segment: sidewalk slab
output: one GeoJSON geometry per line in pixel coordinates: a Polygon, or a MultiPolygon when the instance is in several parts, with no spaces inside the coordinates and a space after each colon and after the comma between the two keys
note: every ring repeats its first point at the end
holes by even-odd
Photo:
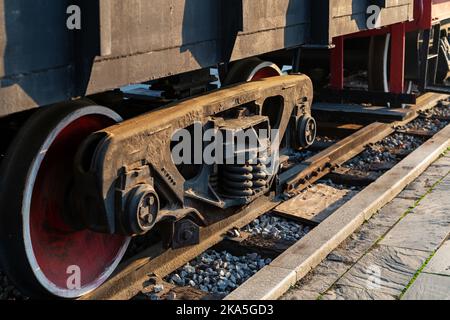
{"type": "Polygon", "coordinates": [[[396,300],[396,297],[390,294],[376,290],[364,289],[343,285],[338,285],[329,291],[320,298],[323,300],[348,300],[352,301],[361,300],[396,300]]]}
{"type": "Polygon", "coordinates": [[[378,214],[374,215],[369,221],[375,225],[387,227],[383,230],[386,232],[395,224],[402,218],[405,213],[415,205],[415,201],[408,199],[399,198],[397,197],[379,211],[378,214]]]}
{"type": "Polygon", "coordinates": [[[295,291],[290,291],[283,296],[281,300],[292,300],[296,301],[301,300],[311,301],[318,300],[320,296],[317,291],[301,290],[293,290],[295,291]]]}
{"type": "Polygon", "coordinates": [[[450,276],[450,240],[447,240],[441,247],[433,257],[424,270],[425,273],[430,273],[439,275],[450,276]]]}
{"type": "Polygon", "coordinates": [[[443,177],[449,174],[450,170],[450,157],[443,156],[437,161],[418,178],[404,189],[397,197],[412,200],[418,200],[432,187],[443,177]]]}
{"type": "Polygon", "coordinates": [[[415,203],[407,199],[396,198],[384,207],[377,213],[356,232],[347,239],[337,248],[315,269],[301,280],[294,289],[289,291],[282,299],[291,300],[316,300],[321,294],[325,292],[355,264],[373,245],[376,241],[388,231],[404,214],[415,203]]]}
{"type": "MultiPolygon", "coordinates": [[[[353,234],[336,249],[315,269],[306,276],[291,290],[282,297],[282,299],[289,300],[315,300],[320,297],[324,299],[350,299],[354,298],[361,299],[384,299],[382,300],[397,298],[393,295],[368,289],[363,289],[341,284],[333,286],[373,245],[381,236],[386,234],[415,204],[417,200],[426,194],[432,186],[443,179],[448,173],[450,169],[450,155],[440,158],[427,169],[423,174],[406,188],[417,192],[417,196],[412,199],[398,197],[384,207],[377,213],[357,231],[353,234]]],[[[436,258],[444,249],[444,247],[436,254],[436,258]]],[[[444,183],[444,189],[450,190],[450,188],[447,188],[444,183]]],[[[450,253],[450,248],[444,251],[450,253]]],[[[400,294],[400,290],[395,293],[400,294]]]]}
{"type": "Polygon", "coordinates": [[[352,266],[344,262],[331,261],[326,258],[318,267],[312,271],[312,273],[305,276],[296,286],[301,289],[294,288],[282,298],[288,300],[316,300],[324,292],[339,278],[352,266]],[[305,290],[301,288],[307,288],[305,290]]]}
{"type": "Polygon", "coordinates": [[[446,176],[440,185],[436,187],[431,194],[421,201],[419,205],[393,228],[381,242],[381,245],[398,247],[432,252],[438,249],[441,244],[447,237],[450,232],[450,199],[449,192],[450,176],[446,176]]]}
{"type": "Polygon", "coordinates": [[[432,274],[422,273],[418,277],[411,287],[410,287],[402,298],[402,300],[450,300],[450,277],[432,274]]]}
{"type": "Polygon", "coordinates": [[[431,253],[417,250],[384,246],[379,246],[367,254],[356,264],[338,281],[337,285],[342,285],[359,288],[364,290],[375,291],[386,295],[399,296],[413,277],[416,272],[424,263],[431,253]]]}

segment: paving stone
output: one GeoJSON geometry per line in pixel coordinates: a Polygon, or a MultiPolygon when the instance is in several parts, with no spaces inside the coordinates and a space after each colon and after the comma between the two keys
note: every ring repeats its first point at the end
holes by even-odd
{"type": "Polygon", "coordinates": [[[443,176],[447,175],[450,170],[450,157],[448,154],[447,157],[442,157],[439,159],[428,168],[424,173],[425,176],[439,176],[443,177],[443,176]]]}
{"type": "Polygon", "coordinates": [[[415,202],[409,199],[396,198],[385,206],[375,215],[368,221],[377,225],[384,226],[390,228],[399,221],[402,216],[413,206],[415,202]]]}
{"type": "MultiPolygon", "coordinates": [[[[433,170],[424,174],[417,179],[406,188],[411,190],[415,187],[417,186],[421,186],[425,188],[425,192],[428,192],[431,187],[432,187],[438,182],[448,175],[450,170],[450,166],[445,166],[445,170],[442,170],[442,166],[440,170],[433,170]]],[[[436,167],[431,168],[436,169],[436,167]]]]}
{"type": "Polygon", "coordinates": [[[435,190],[439,192],[439,194],[447,199],[449,199],[450,197],[448,197],[448,193],[450,189],[450,175],[447,175],[435,188],[435,190]]]}
{"type": "Polygon", "coordinates": [[[420,199],[428,193],[432,186],[442,178],[442,176],[427,176],[429,177],[422,176],[414,181],[401,192],[398,196],[398,198],[405,199],[409,200],[414,202],[420,199]]]}
{"type": "Polygon", "coordinates": [[[445,154],[434,163],[433,166],[446,166],[450,167],[450,152],[448,152],[445,154]]]}
{"type": "Polygon", "coordinates": [[[420,199],[426,192],[420,191],[416,190],[405,190],[401,192],[398,196],[399,198],[416,201],[420,199]]]}
{"type": "Polygon", "coordinates": [[[397,198],[383,208],[369,220],[364,224],[362,225],[360,229],[349,237],[349,239],[339,246],[333,253],[337,253],[344,257],[348,261],[355,263],[361,258],[363,254],[367,252],[375,243],[379,239],[388,232],[390,228],[395,225],[409,208],[412,203],[411,201],[404,199],[399,199],[397,198]]]}
{"type": "Polygon", "coordinates": [[[333,251],[328,257],[332,259],[336,262],[346,265],[347,269],[352,265],[357,262],[360,258],[373,244],[365,233],[361,232],[358,236],[362,236],[360,240],[353,240],[349,242],[344,246],[340,246],[333,251]]]}
{"type": "Polygon", "coordinates": [[[332,289],[322,296],[322,300],[395,300],[396,298],[394,295],[388,294],[380,291],[374,290],[357,288],[349,286],[343,285],[338,285],[332,289]]]}
{"type": "Polygon", "coordinates": [[[402,300],[450,300],[450,277],[446,276],[436,275],[432,274],[422,273],[408,290],[402,298],[402,300]]]}
{"type": "Polygon", "coordinates": [[[342,262],[340,262],[325,260],[316,268],[309,274],[302,279],[292,291],[304,291],[315,292],[317,296],[325,292],[346,272],[350,269],[351,265],[348,265],[342,262]]]}
{"type": "Polygon", "coordinates": [[[424,269],[424,272],[443,275],[450,276],[450,239],[444,243],[424,269]]]}
{"type": "Polygon", "coordinates": [[[381,293],[396,296],[400,295],[402,291],[408,284],[416,272],[424,263],[431,253],[417,250],[384,246],[378,246],[367,254],[356,264],[339,280],[337,284],[349,286],[367,290],[375,290],[381,293]]]}
{"type": "Polygon", "coordinates": [[[443,181],[443,185],[439,185],[433,192],[423,199],[418,206],[392,229],[386,236],[380,244],[385,245],[427,251],[435,251],[447,237],[450,232],[450,198],[448,194],[449,188],[445,185],[450,181],[450,176],[443,181]]]}
{"type": "Polygon", "coordinates": [[[409,200],[413,200],[415,201],[421,198],[422,195],[418,193],[417,193],[413,190],[404,190],[397,196],[400,198],[409,200]]]}
{"type": "Polygon", "coordinates": [[[292,300],[296,297],[300,300],[313,300],[315,299],[325,292],[348,271],[355,262],[359,260],[364,253],[373,245],[373,241],[368,238],[364,232],[358,232],[348,239],[335,250],[322,262],[299,282],[298,282],[296,286],[290,290],[284,299],[292,300]]]}
{"type": "Polygon", "coordinates": [[[432,175],[434,176],[422,176],[417,179],[410,184],[405,189],[402,193],[404,194],[408,193],[409,194],[414,194],[418,196],[418,197],[422,197],[424,195],[432,188],[434,184],[440,180],[444,175],[440,176],[436,176],[432,175]]]}
{"type": "Polygon", "coordinates": [[[316,300],[320,297],[319,293],[315,291],[301,290],[291,290],[280,299],[283,300],[307,300],[309,301],[316,300]]]}
{"type": "MultiPolygon", "coordinates": [[[[380,243],[382,245],[406,248],[433,252],[439,247],[450,232],[450,216],[434,214],[430,211],[428,216],[420,215],[413,212],[393,228],[380,243]]],[[[439,210],[439,204],[435,204],[435,210],[439,210]]]]}
{"type": "Polygon", "coordinates": [[[389,231],[393,226],[400,218],[396,219],[398,220],[393,221],[393,223],[389,225],[383,224],[385,223],[379,223],[381,222],[379,219],[375,220],[370,220],[365,224],[363,230],[362,228],[361,233],[367,233],[366,238],[372,240],[372,244],[377,241],[389,231]]]}
{"type": "Polygon", "coordinates": [[[357,262],[374,244],[377,240],[389,230],[400,218],[407,210],[413,202],[409,200],[401,199],[396,198],[379,212],[346,240],[336,249],[332,253],[332,254],[315,269],[297,284],[296,288],[291,289],[285,299],[293,299],[298,296],[299,300],[303,299],[310,300],[313,294],[317,296],[325,292],[349,270],[353,264],[357,262]],[[340,262],[328,260],[331,255],[340,257],[342,261],[340,262]]]}
{"type": "Polygon", "coordinates": [[[440,180],[444,177],[449,174],[450,170],[450,161],[446,158],[441,158],[429,168],[418,178],[405,188],[398,196],[400,198],[412,200],[418,200],[423,196],[440,180]]]}

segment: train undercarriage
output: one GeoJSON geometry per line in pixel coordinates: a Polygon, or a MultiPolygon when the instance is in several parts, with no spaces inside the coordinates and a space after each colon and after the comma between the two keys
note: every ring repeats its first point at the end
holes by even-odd
{"type": "Polygon", "coordinates": [[[295,152],[312,144],[315,138],[316,126],[311,114],[313,90],[311,80],[305,75],[275,76],[281,71],[265,63],[252,69],[247,83],[235,85],[193,98],[172,103],[165,107],[124,121],[118,113],[86,99],[78,100],[56,108],[48,108],[33,115],[22,128],[15,140],[28,143],[14,143],[3,160],[2,186],[10,186],[3,191],[1,206],[5,210],[0,225],[8,228],[1,230],[4,256],[14,255],[19,263],[6,270],[21,279],[21,287],[38,289],[30,293],[45,294],[43,290],[32,284],[34,275],[45,290],[60,297],[71,298],[82,296],[96,288],[110,276],[123,256],[132,237],[141,236],[151,231],[160,234],[160,240],[173,249],[199,243],[199,229],[234,214],[262,195],[280,196],[284,189],[277,183],[282,164],[295,156],[295,152]],[[208,148],[202,133],[207,131],[224,134],[220,141],[211,141],[213,161],[206,165],[203,159],[195,161],[196,154],[175,165],[174,158],[179,129],[186,129],[187,134],[200,130],[200,155],[208,148]],[[79,289],[67,288],[68,275],[75,266],[84,272],[79,289]],[[240,133],[247,134],[248,140],[236,142],[240,133]],[[253,133],[257,145],[248,146],[253,133]],[[223,148],[230,143],[229,151],[223,148]],[[18,210],[23,216],[15,215],[18,210]]]}
{"type": "Polygon", "coordinates": [[[0,260],[3,269],[27,295],[42,297],[77,298],[92,292],[113,274],[134,238],[145,238],[173,249],[197,245],[200,241],[200,230],[237,214],[262,197],[275,200],[285,196],[287,185],[280,176],[295,164],[299,152],[314,144],[317,125],[311,114],[313,100],[398,106],[414,103],[418,94],[428,91],[450,92],[446,86],[450,68],[450,47],[446,21],[429,27],[418,27],[411,21],[366,31],[333,37],[333,43],[295,46],[217,65],[219,79],[211,75],[209,67],[150,80],[144,94],[126,93],[116,89],[32,110],[22,111],[0,118],[0,127],[7,143],[1,146],[0,207],[0,260]],[[362,73],[363,81],[355,86],[355,81],[362,73]],[[220,80],[220,89],[211,83],[220,80]],[[291,66],[287,73],[282,66],[291,66]]]}

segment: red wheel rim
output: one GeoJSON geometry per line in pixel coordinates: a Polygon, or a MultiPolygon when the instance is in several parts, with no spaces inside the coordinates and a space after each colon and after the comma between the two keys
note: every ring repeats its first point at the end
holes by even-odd
{"type": "Polygon", "coordinates": [[[283,74],[279,67],[275,64],[271,62],[267,61],[263,61],[257,58],[249,58],[251,59],[246,59],[236,62],[229,71],[226,77],[223,81],[222,84],[226,86],[231,85],[238,83],[244,82],[248,82],[261,80],[265,78],[280,76],[283,74]]]}
{"type": "Polygon", "coordinates": [[[96,233],[89,230],[74,231],[64,222],[61,215],[67,190],[71,181],[73,161],[79,145],[92,133],[114,124],[117,122],[111,111],[100,107],[89,107],[83,109],[82,113],[78,112],[64,119],[58,128],[50,135],[37,158],[29,175],[29,187],[25,197],[25,204],[23,213],[24,221],[24,231],[27,255],[34,272],[42,286],[54,295],[70,298],[81,296],[100,286],[114,270],[125,252],[129,242],[129,237],[96,233]]]}
{"type": "Polygon", "coordinates": [[[265,67],[255,72],[257,73],[255,73],[251,78],[250,81],[256,81],[266,78],[274,77],[282,75],[281,74],[280,70],[278,68],[276,69],[272,67],[265,67]]]}

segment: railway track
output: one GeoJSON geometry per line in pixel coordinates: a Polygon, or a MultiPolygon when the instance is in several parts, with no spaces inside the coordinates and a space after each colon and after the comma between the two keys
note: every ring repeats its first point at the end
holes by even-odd
{"type": "Polygon", "coordinates": [[[362,208],[349,224],[342,224],[337,230],[336,223],[331,229],[336,232],[328,240],[329,223],[351,198],[356,199],[373,186],[380,188],[378,184],[389,183],[390,169],[395,170],[398,163],[414,150],[431,138],[442,129],[436,136],[441,149],[448,143],[449,127],[442,128],[450,122],[448,116],[432,113],[437,104],[441,109],[448,110],[447,95],[429,93],[420,97],[415,105],[403,111],[402,120],[386,122],[373,122],[367,125],[351,123],[334,124],[319,122],[319,133],[322,129],[320,140],[310,150],[303,155],[307,158],[297,164],[287,164],[276,185],[287,190],[282,199],[271,200],[267,197],[261,197],[238,213],[206,228],[200,230],[200,244],[186,248],[166,250],[162,243],[157,243],[125,262],[110,280],[96,290],[81,299],[83,300],[174,299],[262,299],[273,298],[301,278],[333,249],[357,228],[375,210],[393,198],[400,191],[403,184],[408,183],[440,154],[429,147],[427,156],[414,167],[408,168],[408,172],[394,187],[386,189],[382,195],[371,202],[363,203],[367,208],[362,208]],[[196,267],[187,263],[197,258],[192,264],[203,265],[213,259],[223,260],[211,268],[217,279],[226,280],[229,270],[223,265],[252,265],[236,284],[216,286],[207,284],[200,291],[193,278],[196,267]],[[326,214],[309,216],[310,212],[298,214],[299,205],[295,200],[307,196],[309,191],[317,192],[318,185],[326,189],[320,190],[326,196],[331,189],[339,194],[340,202],[326,214]],[[306,263],[290,270],[288,275],[280,274],[281,280],[272,283],[267,275],[285,252],[297,248],[300,243],[310,245],[306,263]],[[364,157],[373,156],[383,148],[383,143],[388,144],[391,137],[408,145],[408,153],[395,151],[391,162],[380,160],[375,168],[365,167],[364,157]],[[296,230],[297,238],[282,236],[273,237],[269,232],[263,232],[267,224],[289,225],[296,230]],[[323,240],[311,245],[311,238],[323,236],[323,240]],[[172,277],[184,273],[183,284],[172,277]],[[239,288],[226,297],[234,286],[239,288]]]}

